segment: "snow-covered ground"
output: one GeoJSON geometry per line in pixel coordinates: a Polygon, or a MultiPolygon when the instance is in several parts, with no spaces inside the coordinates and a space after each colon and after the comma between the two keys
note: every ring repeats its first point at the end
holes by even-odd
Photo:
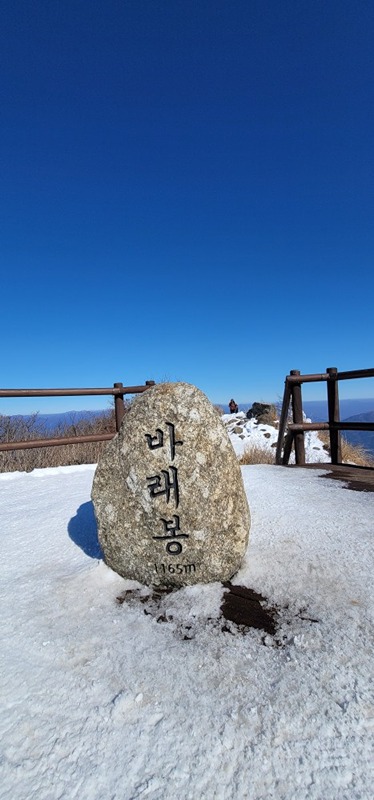
{"type": "MultiPolygon", "coordinates": [[[[222,419],[225,426],[234,449],[238,457],[242,456],[246,450],[255,447],[266,451],[270,451],[275,461],[275,450],[278,438],[278,427],[258,422],[256,418],[248,419],[243,411],[236,414],[223,414],[222,419]]],[[[316,431],[309,431],[304,433],[304,439],[306,463],[326,463],[330,461],[330,457],[326,451],[316,431]]],[[[296,458],[293,450],[290,457],[290,463],[294,463],[296,458]]],[[[306,421],[310,422],[311,420],[305,417],[306,421]]]]}
{"type": "Polygon", "coordinates": [[[374,775],[374,721],[373,646],[374,494],[354,492],[312,470],[261,465],[242,468],[253,520],[247,557],[236,582],[259,591],[278,612],[278,629],[274,638],[252,628],[245,635],[233,626],[224,632],[219,613],[224,588],[219,584],[186,588],[157,601],[135,596],[119,605],[116,598],[134,586],[113,573],[100,560],[90,496],[94,466],[70,467],[0,475],[1,573],[1,760],[0,797],[9,800],[132,800],[136,798],[198,800],[344,800],[372,798],[374,775]]]}

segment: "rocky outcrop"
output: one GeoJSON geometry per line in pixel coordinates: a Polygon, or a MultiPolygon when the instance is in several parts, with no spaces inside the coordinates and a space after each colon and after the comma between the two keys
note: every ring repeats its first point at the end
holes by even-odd
{"type": "Polygon", "coordinates": [[[274,421],[277,419],[277,415],[276,408],[273,404],[267,404],[263,403],[255,402],[249,410],[247,411],[246,416],[249,420],[250,419],[256,418],[258,422],[266,424],[270,424],[274,425],[274,421]]]}

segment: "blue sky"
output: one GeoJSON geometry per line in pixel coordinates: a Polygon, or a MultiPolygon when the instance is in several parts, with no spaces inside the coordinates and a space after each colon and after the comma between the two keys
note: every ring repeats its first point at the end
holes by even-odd
{"type": "MultiPolygon", "coordinates": [[[[241,0],[47,0],[3,0],[0,11],[2,90],[0,140],[2,186],[0,256],[2,267],[1,342],[1,387],[104,386],[119,380],[132,385],[148,380],[182,380],[196,384],[214,401],[272,400],[282,394],[285,374],[291,369],[317,373],[332,365],[344,370],[372,367],[373,348],[372,307],[373,303],[374,201],[373,151],[374,133],[374,5],[368,2],[241,0]]],[[[374,396],[373,381],[341,387],[346,396],[374,396]]],[[[324,386],[308,389],[308,397],[324,397],[324,386]]],[[[26,401],[16,410],[27,413],[26,401]]]]}

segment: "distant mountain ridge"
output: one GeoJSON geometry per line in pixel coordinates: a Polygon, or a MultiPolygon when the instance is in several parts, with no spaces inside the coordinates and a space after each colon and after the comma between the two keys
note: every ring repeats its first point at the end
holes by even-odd
{"type": "MultiPolygon", "coordinates": [[[[358,415],[369,412],[374,411],[374,398],[360,398],[356,399],[340,399],[340,407],[341,419],[345,420],[354,415],[358,415]]],[[[303,409],[307,416],[314,422],[321,421],[327,421],[328,417],[327,404],[327,399],[323,400],[305,400],[303,397],[303,409]]],[[[238,403],[239,411],[247,412],[251,407],[254,401],[249,401],[246,403],[238,403]]],[[[228,402],[216,404],[222,407],[224,413],[229,413],[228,402]]],[[[280,412],[281,401],[274,401],[273,403],[280,412]]]]}
{"type": "MultiPolygon", "coordinates": [[[[374,398],[361,398],[357,399],[340,399],[340,415],[342,420],[346,420],[355,415],[365,414],[374,411],[374,398]]],[[[325,400],[317,400],[313,401],[303,400],[303,408],[307,416],[315,422],[318,421],[327,421],[328,417],[327,403],[327,399],[325,400]]]]}
{"type": "MultiPolygon", "coordinates": [[[[347,441],[353,445],[360,445],[374,457],[374,431],[344,431],[343,434],[347,441]]],[[[374,422],[374,410],[354,415],[344,421],[351,422],[374,422]]]]}
{"type": "MultiPolygon", "coordinates": [[[[70,425],[82,420],[86,420],[88,421],[96,418],[107,412],[102,409],[100,410],[86,410],[61,412],[48,414],[38,413],[37,418],[38,422],[42,424],[48,432],[52,432],[57,429],[60,425],[70,425]]],[[[35,415],[10,415],[13,420],[21,419],[26,420],[32,419],[35,415]]]]}
{"type": "MultiPolygon", "coordinates": [[[[106,413],[107,409],[85,410],[72,410],[47,414],[39,413],[37,418],[51,430],[62,423],[69,423],[72,417],[75,421],[82,419],[91,419],[106,413]]],[[[340,400],[341,419],[347,419],[365,413],[374,412],[374,398],[344,399],[340,400]]],[[[327,411],[327,400],[303,400],[303,408],[306,415],[314,421],[326,421],[328,416],[327,411]]],[[[247,412],[253,404],[253,400],[245,403],[238,403],[239,411],[247,412]]],[[[218,403],[224,413],[229,413],[228,403],[218,403]]],[[[20,418],[29,419],[34,415],[21,415],[8,415],[15,419],[20,418]]],[[[279,409],[282,404],[278,401],[274,401],[274,405],[279,409]]]]}
{"type": "MultiPolygon", "coordinates": [[[[64,412],[48,414],[38,414],[37,419],[45,428],[47,432],[52,433],[61,425],[65,426],[83,420],[92,420],[108,411],[104,409],[96,410],[73,410],[64,412]]],[[[364,399],[341,399],[340,404],[341,419],[345,421],[359,422],[361,421],[374,422],[374,398],[366,398],[364,399]]],[[[302,402],[305,415],[314,422],[321,421],[327,421],[328,417],[327,406],[327,400],[307,400],[302,402]]],[[[374,431],[344,431],[343,436],[353,445],[362,445],[370,454],[374,455],[374,431]]],[[[252,406],[252,402],[238,404],[240,410],[245,412],[252,406]]],[[[11,415],[11,419],[31,419],[33,415],[11,415]]],[[[224,413],[228,413],[228,404],[219,404],[222,408],[224,413]]],[[[279,403],[274,404],[279,408],[279,403]]]]}

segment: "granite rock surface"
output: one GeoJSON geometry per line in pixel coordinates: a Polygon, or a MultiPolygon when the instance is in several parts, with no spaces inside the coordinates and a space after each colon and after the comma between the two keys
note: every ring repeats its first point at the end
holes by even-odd
{"type": "Polygon", "coordinates": [[[248,542],[250,515],[239,465],[226,431],[218,414],[204,394],[194,386],[184,383],[166,383],[153,386],[135,399],[125,416],[119,432],[108,445],[98,464],[94,479],[92,495],[98,526],[98,534],[106,563],[121,576],[149,585],[180,586],[197,583],[229,580],[240,567],[248,542]]]}

